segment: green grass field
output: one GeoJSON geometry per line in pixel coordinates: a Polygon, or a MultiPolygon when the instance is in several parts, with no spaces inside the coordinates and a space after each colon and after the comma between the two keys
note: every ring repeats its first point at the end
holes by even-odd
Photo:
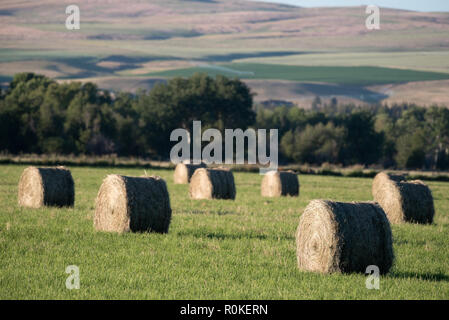
{"type": "Polygon", "coordinates": [[[164,177],[168,184],[173,212],[169,234],[113,234],[94,232],[93,225],[94,200],[103,178],[108,174],[143,175],[143,169],[86,168],[74,167],[72,172],[76,185],[76,202],[74,208],[23,209],[17,206],[17,184],[24,165],[0,165],[0,299],[96,299],[336,299],[449,299],[449,293],[449,198],[449,183],[429,182],[435,198],[436,213],[435,224],[427,226],[409,224],[393,226],[394,246],[396,257],[395,265],[389,274],[380,279],[380,290],[368,290],[365,286],[366,277],[361,274],[344,274],[322,275],[299,271],[296,266],[294,233],[303,210],[310,200],[317,198],[328,198],[342,201],[371,200],[371,179],[300,175],[301,193],[299,198],[267,199],[259,197],[261,176],[254,173],[235,173],[237,196],[236,201],[193,201],[188,198],[188,185],[173,185],[171,170],[146,171],[164,177]],[[79,290],[68,290],[65,286],[66,276],[65,270],[68,265],[79,265],[81,280],[79,290]]]}
{"type": "Polygon", "coordinates": [[[378,67],[358,66],[301,66],[268,64],[246,63],[234,63],[215,66],[202,66],[183,69],[179,69],[147,74],[147,76],[170,77],[179,76],[188,77],[192,76],[195,72],[205,72],[213,76],[220,74],[229,77],[237,77],[245,79],[273,79],[295,81],[311,81],[351,85],[370,85],[407,82],[437,80],[449,79],[449,73],[443,73],[378,67]]]}

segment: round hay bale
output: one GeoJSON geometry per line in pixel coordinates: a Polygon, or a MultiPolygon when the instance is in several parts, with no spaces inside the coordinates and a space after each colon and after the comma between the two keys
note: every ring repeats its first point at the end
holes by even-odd
{"type": "Polygon", "coordinates": [[[406,177],[403,175],[397,175],[386,172],[382,172],[378,173],[373,180],[372,189],[373,196],[376,192],[377,194],[381,188],[382,189],[385,184],[390,182],[392,181],[396,182],[400,182],[406,180],[406,177]]]}
{"type": "Polygon", "coordinates": [[[189,164],[179,163],[178,165],[177,163],[174,173],[174,183],[177,184],[187,184],[190,182],[191,178],[197,168],[204,168],[207,166],[203,163],[199,164],[189,164]]]}
{"type": "Polygon", "coordinates": [[[201,168],[196,170],[191,179],[189,190],[191,199],[230,199],[235,200],[236,192],[233,174],[229,169],[220,169],[222,168],[214,169],[201,168]]]}
{"type": "Polygon", "coordinates": [[[292,196],[298,196],[300,187],[297,174],[293,172],[287,171],[289,172],[269,171],[264,177],[261,184],[261,195],[264,197],[269,197],[292,196]]]}
{"type": "Polygon", "coordinates": [[[46,168],[39,168],[31,166],[24,170],[19,181],[18,190],[18,202],[20,206],[35,208],[38,208],[44,206],[56,206],[60,207],[67,206],[74,206],[74,182],[70,171],[64,167],[46,168]]]}
{"type": "Polygon", "coordinates": [[[172,211],[170,205],[169,194],[164,180],[157,176],[143,177],[131,177],[112,174],[108,176],[104,179],[97,196],[94,219],[94,225],[96,230],[114,232],[152,232],[166,233],[168,232],[172,211]]]}
{"type": "Polygon", "coordinates": [[[364,273],[368,265],[377,265],[382,274],[388,273],[393,263],[394,257],[392,242],[392,235],[390,225],[385,214],[378,204],[373,202],[357,203],[344,203],[325,200],[314,200],[309,203],[301,217],[296,234],[297,257],[298,267],[302,270],[324,273],[343,272],[341,273],[358,272],[364,273]]]}
{"type": "Polygon", "coordinates": [[[432,193],[428,186],[421,181],[406,181],[397,177],[381,172],[373,180],[372,192],[374,201],[378,202],[385,212],[390,222],[394,224],[407,222],[427,224],[431,224],[435,213],[432,193]]]}

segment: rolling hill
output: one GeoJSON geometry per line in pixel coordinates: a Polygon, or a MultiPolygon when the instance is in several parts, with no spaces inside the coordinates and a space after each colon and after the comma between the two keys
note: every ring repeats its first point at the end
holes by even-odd
{"type": "MultiPolygon", "coordinates": [[[[29,71],[41,73],[62,80],[94,81],[101,87],[114,90],[123,89],[151,88],[157,79],[189,74],[194,71],[206,71],[212,74],[220,73],[243,78],[257,94],[256,100],[270,99],[294,101],[306,106],[317,93],[325,99],[335,96],[341,101],[370,102],[382,102],[397,101],[395,88],[401,86],[401,90],[417,81],[425,82],[420,91],[409,90],[418,102],[423,100],[421,95],[429,96],[429,88],[437,87],[445,89],[449,76],[449,13],[425,13],[388,9],[381,9],[381,30],[371,32],[365,28],[365,7],[327,8],[305,8],[243,0],[171,0],[133,1],[103,0],[79,1],[81,30],[66,30],[65,25],[66,16],[65,9],[72,1],[43,0],[39,2],[3,0],[0,5],[0,81],[7,82],[16,72],[29,71]],[[366,99],[366,92],[372,92],[374,99],[366,99]],[[278,92],[271,89],[279,86],[278,92]]],[[[443,103],[449,105],[449,99],[443,90],[435,90],[434,100],[423,99],[428,103],[443,103]]]]}

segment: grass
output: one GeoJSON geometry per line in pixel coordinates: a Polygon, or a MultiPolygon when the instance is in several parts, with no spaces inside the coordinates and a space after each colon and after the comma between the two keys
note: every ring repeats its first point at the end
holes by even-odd
{"type": "Polygon", "coordinates": [[[370,200],[371,179],[307,175],[300,176],[301,193],[300,198],[264,199],[259,196],[261,177],[255,173],[235,173],[237,196],[236,201],[191,201],[188,196],[188,185],[173,185],[171,170],[151,170],[146,172],[160,175],[167,180],[173,213],[169,234],[111,234],[94,232],[92,221],[95,197],[102,180],[109,173],[143,175],[143,169],[73,167],[72,172],[76,185],[76,208],[48,208],[35,210],[19,208],[17,204],[17,182],[25,165],[0,165],[0,299],[210,299],[449,299],[449,270],[448,266],[449,246],[448,230],[449,218],[449,182],[428,182],[435,196],[436,214],[435,224],[428,226],[408,224],[393,227],[396,262],[390,274],[380,279],[380,290],[366,290],[365,285],[366,276],[359,274],[341,275],[322,275],[299,271],[296,266],[294,233],[301,213],[309,201],[315,198],[329,198],[343,201],[370,200]],[[78,291],[65,289],[67,265],[76,265],[80,267],[81,287],[78,291]]]}
{"type": "Polygon", "coordinates": [[[153,76],[172,77],[177,76],[188,77],[192,76],[195,72],[205,72],[213,76],[220,74],[230,77],[239,77],[245,79],[274,79],[294,81],[311,81],[351,85],[368,85],[422,81],[449,79],[449,73],[442,73],[390,68],[362,66],[300,66],[269,64],[245,63],[235,63],[216,66],[202,66],[190,68],[165,71],[147,74],[147,76],[153,76]]]}

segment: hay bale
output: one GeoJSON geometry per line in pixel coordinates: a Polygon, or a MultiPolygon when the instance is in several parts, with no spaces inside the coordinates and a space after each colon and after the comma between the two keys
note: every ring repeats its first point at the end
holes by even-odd
{"type": "Polygon", "coordinates": [[[141,232],[152,231],[162,233],[168,232],[172,211],[170,205],[169,194],[164,180],[157,176],[145,177],[131,177],[112,174],[106,177],[103,182],[99,190],[96,200],[94,223],[95,229],[100,231],[119,232],[141,232]]]}
{"type": "Polygon", "coordinates": [[[174,183],[177,184],[187,184],[190,182],[191,178],[197,168],[206,168],[206,166],[204,163],[198,164],[189,164],[179,163],[178,165],[177,163],[174,173],[174,183]]]}
{"type": "Polygon", "coordinates": [[[236,192],[233,174],[230,170],[221,168],[215,169],[200,168],[196,170],[191,179],[189,191],[191,199],[230,199],[235,200],[236,192]]]}
{"type": "Polygon", "coordinates": [[[18,202],[20,206],[35,208],[38,208],[44,206],[56,206],[61,207],[74,205],[74,182],[70,171],[64,167],[46,168],[39,168],[31,166],[24,170],[20,178],[18,188],[18,202]]]}
{"type": "Polygon", "coordinates": [[[299,196],[299,189],[300,187],[297,175],[293,172],[288,171],[288,172],[271,171],[264,175],[261,185],[261,195],[265,197],[295,196],[299,196]]]}
{"type": "Polygon", "coordinates": [[[386,172],[379,172],[375,177],[373,181],[372,187],[372,191],[373,195],[379,191],[386,184],[384,183],[388,183],[391,181],[400,182],[406,180],[406,177],[403,175],[396,175],[386,172]]]}
{"type": "Polygon", "coordinates": [[[390,222],[394,224],[407,222],[429,224],[433,222],[433,218],[435,213],[433,199],[431,191],[428,186],[421,181],[407,181],[400,177],[390,175],[384,172],[380,172],[373,180],[372,192],[374,201],[378,202],[385,212],[390,222]]]}
{"type": "Polygon", "coordinates": [[[392,244],[392,235],[390,225],[385,214],[379,205],[373,202],[357,203],[345,203],[322,200],[314,200],[309,203],[300,219],[296,234],[297,255],[298,267],[303,270],[325,273],[341,272],[345,273],[352,272],[360,272],[364,273],[368,265],[374,265],[378,266],[382,274],[387,273],[393,264],[394,256],[392,244]]]}

